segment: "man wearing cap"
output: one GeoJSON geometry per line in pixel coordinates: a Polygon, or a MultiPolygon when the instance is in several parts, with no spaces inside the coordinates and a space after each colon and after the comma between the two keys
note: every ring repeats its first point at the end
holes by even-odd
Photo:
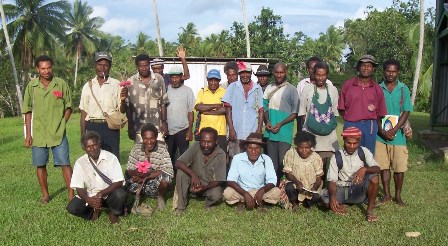
{"type": "Polygon", "coordinates": [[[238,64],[234,61],[230,61],[226,63],[224,67],[224,73],[226,74],[227,80],[219,85],[225,89],[227,89],[228,86],[234,82],[236,82],[238,79],[238,64]]]}
{"type": "Polygon", "coordinates": [[[220,72],[216,69],[211,69],[207,74],[208,87],[203,88],[199,91],[196,99],[195,108],[198,113],[198,119],[196,123],[197,125],[195,132],[199,133],[200,129],[207,127],[211,127],[218,131],[218,135],[218,139],[217,137],[218,145],[222,150],[227,151],[227,127],[225,113],[226,115],[226,110],[222,102],[222,99],[226,91],[226,90],[219,85],[221,80],[221,76],[220,72]]]}
{"type": "Polygon", "coordinates": [[[391,201],[390,188],[390,168],[392,165],[394,172],[393,176],[395,187],[395,202],[401,206],[405,205],[401,197],[401,192],[404,178],[404,174],[407,170],[408,160],[408,150],[406,144],[407,137],[404,126],[410,114],[413,110],[410,98],[410,92],[407,86],[402,82],[398,80],[400,68],[400,63],[396,60],[392,59],[387,61],[383,64],[384,74],[384,80],[380,85],[385,96],[387,111],[384,124],[380,125],[376,142],[375,160],[379,163],[381,170],[381,175],[384,192],[384,196],[379,203],[383,203],[391,201]],[[388,128],[388,122],[395,121],[395,125],[391,124],[388,128]]]}
{"type": "Polygon", "coordinates": [[[269,84],[269,79],[271,75],[271,73],[267,67],[265,66],[267,65],[260,65],[258,68],[256,73],[254,73],[258,80],[257,84],[260,85],[263,91],[263,93],[269,84]]]}
{"type": "Polygon", "coordinates": [[[376,161],[374,160],[373,155],[367,148],[359,146],[362,133],[357,127],[348,127],[343,131],[342,135],[344,143],[343,149],[338,150],[335,155],[331,158],[327,176],[328,186],[328,195],[324,195],[322,199],[335,214],[345,214],[347,211],[347,206],[343,204],[351,204],[368,203],[367,207],[366,220],[370,222],[376,221],[377,217],[373,211],[379,185],[379,179],[378,175],[380,170],[376,161]]]}
{"type": "Polygon", "coordinates": [[[264,93],[263,100],[265,112],[264,113],[266,128],[264,135],[268,140],[267,145],[268,154],[272,160],[276,171],[278,180],[283,176],[283,159],[286,153],[291,147],[293,136],[294,119],[296,119],[299,108],[299,100],[296,88],[287,81],[287,66],[283,63],[277,63],[274,67],[275,84],[272,84],[267,87],[264,93]]]}
{"type": "Polygon", "coordinates": [[[167,91],[169,102],[167,109],[168,134],[166,137],[166,141],[173,166],[174,165],[177,150],[181,156],[188,148],[189,142],[193,139],[192,134],[194,115],[194,106],[195,100],[193,92],[190,87],[186,86],[180,81],[183,73],[181,68],[178,66],[172,66],[169,72],[171,83],[168,87],[168,91],[167,91]]]}
{"type": "Polygon", "coordinates": [[[134,140],[134,143],[142,143],[142,138],[140,133],[142,125],[149,123],[153,124],[159,131],[158,140],[164,141],[163,135],[164,137],[168,133],[167,118],[167,105],[169,101],[166,92],[165,83],[163,77],[156,73],[151,73],[150,66],[150,57],[146,54],[140,54],[135,59],[135,64],[138,71],[135,75],[131,76],[128,80],[131,84],[122,86],[121,93],[122,97],[127,98],[127,100],[121,100],[121,110],[127,112],[128,120],[128,135],[131,140],[134,140]]]}
{"type": "Polygon", "coordinates": [[[231,164],[227,179],[227,183],[228,187],[224,190],[224,198],[228,204],[233,204],[237,203],[236,211],[240,213],[244,210],[244,204],[248,210],[257,207],[260,212],[265,210],[264,203],[276,204],[280,198],[280,189],[276,186],[277,182],[277,178],[272,161],[269,156],[262,154],[262,145],[266,144],[262,140],[262,134],[258,133],[250,133],[244,143],[246,151],[242,153],[235,155],[231,164]]]}
{"type": "MultiPolygon", "coordinates": [[[[160,58],[154,58],[151,62],[151,68],[154,74],[155,73],[159,74],[164,77],[165,86],[167,89],[170,84],[170,75],[163,72],[164,68],[165,60],[164,60],[160,58]]],[[[186,49],[182,46],[184,45],[180,45],[176,50],[176,54],[181,61],[183,70],[184,71],[181,78],[182,84],[184,80],[188,80],[190,77],[189,70],[188,66],[186,62],[186,49]]]]}
{"type": "Polygon", "coordinates": [[[95,66],[96,76],[85,84],[82,89],[79,108],[81,112],[80,126],[82,135],[83,134],[88,131],[94,131],[100,134],[102,140],[101,143],[101,148],[113,153],[119,160],[120,130],[109,129],[104,114],[108,114],[109,115],[118,110],[124,112],[120,106],[126,98],[122,95],[118,80],[111,78],[109,74],[112,63],[112,56],[106,52],[99,52],[95,54],[95,66]]]}
{"type": "Polygon", "coordinates": [[[176,167],[178,170],[176,177],[176,191],[178,195],[178,200],[176,206],[176,214],[182,214],[186,208],[188,201],[188,194],[191,193],[205,197],[205,209],[210,210],[211,206],[221,201],[223,193],[222,185],[225,184],[226,176],[226,154],[221,148],[217,147],[217,131],[210,127],[203,127],[200,132],[200,140],[196,142],[182,155],[176,160],[176,167]]]}
{"type": "Polygon", "coordinates": [[[47,170],[46,166],[49,160],[49,148],[52,152],[55,167],[61,167],[61,171],[67,188],[69,201],[73,198],[73,191],[70,187],[70,182],[72,174],[72,169],[70,165],[69,150],[69,146],[66,134],[66,125],[72,113],[72,107],[71,92],[67,83],[63,80],[54,76],[52,71],[53,63],[53,59],[44,55],[36,58],[35,65],[39,77],[34,79],[29,82],[25,90],[23,101],[22,112],[25,118],[25,138],[24,145],[28,148],[32,148],[32,163],[36,168],[36,173],[41,190],[42,196],[41,202],[44,206],[49,202],[50,198],[47,179],[47,170]]]}
{"type": "Polygon", "coordinates": [[[226,109],[226,119],[229,130],[229,141],[228,145],[230,158],[243,151],[240,146],[240,142],[246,139],[251,132],[256,132],[261,133],[263,121],[263,92],[261,86],[255,83],[251,79],[252,70],[251,65],[245,62],[238,62],[240,81],[234,82],[228,87],[222,100],[226,109]]]}
{"type": "Polygon", "coordinates": [[[345,81],[342,87],[338,103],[338,109],[340,114],[344,119],[344,129],[351,126],[359,128],[363,132],[361,139],[360,145],[366,147],[374,154],[375,150],[376,137],[378,130],[378,123],[387,113],[383,91],[379,85],[373,80],[372,75],[377,65],[375,58],[371,55],[363,55],[359,60],[356,67],[358,72],[358,76],[345,81]]]}

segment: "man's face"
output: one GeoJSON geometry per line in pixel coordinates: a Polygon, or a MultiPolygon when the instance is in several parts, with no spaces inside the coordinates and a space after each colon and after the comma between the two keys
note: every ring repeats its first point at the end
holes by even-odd
{"type": "Polygon", "coordinates": [[[251,72],[247,71],[244,71],[239,73],[240,79],[243,84],[248,84],[251,80],[251,72]]]}
{"type": "Polygon", "coordinates": [[[53,76],[52,67],[52,65],[50,61],[43,61],[39,62],[37,67],[36,68],[38,72],[40,77],[46,80],[51,80],[53,76]]]}
{"type": "Polygon", "coordinates": [[[216,78],[209,78],[211,79],[207,79],[208,83],[209,90],[213,92],[217,90],[219,87],[219,82],[221,81],[216,78]]]}
{"type": "Polygon", "coordinates": [[[281,64],[277,64],[274,68],[274,75],[276,84],[280,84],[282,83],[286,80],[287,70],[285,66],[281,64]]]}
{"type": "Polygon", "coordinates": [[[101,151],[100,144],[95,138],[91,138],[93,139],[88,139],[84,141],[83,145],[83,149],[89,157],[93,159],[93,160],[97,160],[99,157],[101,151]]]}
{"type": "Polygon", "coordinates": [[[151,68],[153,72],[158,74],[162,76],[163,76],[163,72],[164,66],[162,65],[155,65],[157,66],[152,66],[151,68]]]}
{"type": "Polygon", "coordinates": [[[97,61],[95,67],[96,65],[96,73],[98,77],[105,77],[109,75],[110,67],[111,69],[110,63],[111,62],[105,59],[100,59],[102,60],[97,61]]]}
{"type": "Polygon", "coordinates": [[[359,147],[360,138],[351,137],[347,137],[343,139],[344,141],[344,148],[346,152],[350,155],[352,155],[359,147]]]}
{"type": "Polygon", "coordinates": [[[213,153],[217,145],[217,140],[215,135],[214,137],[214,134],[206,132],[204,133],[202,133],[200,137],[200,147],[203,154],[207,156],[213,153]]]}
{"type": "Polygon", "coordinates": [[[310,80],[315,80],[314,67],[317,62],[318,61],[310,61],[309,66],[307,69],[309,74],[310,80]]]}
{"type": "Polygon", "coordinates": [[[181,84],[181,75],[170,75],[171,85],[174,88],[178,88],[181,84]]]}
{"type": "Polygon", "coordinates": [[[385,78],[388,83],[394,82],[397,81],[397,80],[399,73],[398,67],[395,65],[388,65],[385,70],[384,73],[385,78]]]}
{"type": "Polygon", "coordinates": [[[262,146],[258,144],[248,143],[250,144],[246,144],[246,152],[248,156],[249,161],[254,162],[258,160],[258,159],[261,154],[262,150],[262,146]]]}
{"type": "Polygon", "coordinates": [[[155,148],[157,141],[157,135],[152,131],[145,131],[142,136],[142,142],[146,151],[149,152],[150,152],[155,148]]]}
{"type": "Polygon", "coordinates": [[[322,87],[325,86],[327,78],[328,78],[328,73],[326,69],[322,68],[318,68],[315,73],[316,84],[318,87],[322,87]]]}
{"type": "Polygon", "coordinates": [[[311,147],[311,143],[309,142],[301,142],[296,146],[296,150],[300,157],[304,159],[308,158],[312,153],[311,147]]]}
{"type": "Polygon", "coordinates": [[[238,80],[238,76],[237,71],[236,71],[233,69],[228,69],[226,74],[228,83],[229,85],[234,82],[238,80]]]}
{"type": "Polygon", "coordinates": [[[149,61],[145,60],[143,61],[138,61],[137,64],[137,68],[139,73],[141,77],[146,78],[150,76],[151,72],[150,68],[150,64],[149,61]]]}
{"type": "Polygon", "coordinates": [[[361,63],[359,66],[359,77],[364,78],[370,78],[374,71],[374,66],[373,64],[369,62],[364,62],[366,63],[361,63]]]}
{"type": "Polygon", "coordinates": [[[259,84],[261,85],[259,86],[265,87],[267,84],[269,77],[270,76],[264,75],[261,75],[257,76],[259,84]]]}

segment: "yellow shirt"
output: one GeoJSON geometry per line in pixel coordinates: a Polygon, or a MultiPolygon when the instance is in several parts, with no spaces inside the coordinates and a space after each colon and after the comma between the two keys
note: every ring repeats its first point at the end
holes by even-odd
{"type": "MultiPolygon", "coordinates": [[[[200,128],[201,129],[205,127],[211,127],[218,131],[218,135],[223,136],[227,135],[227,128],[225,115],[205,115],[201,115],[200,128]]],[[[223,97],[226,91],[224,88],[220,87],[213,93],[207,87],[200,90],[197,96],[195,105],[200,104],[221,104],[222,97],[223,97]]]]}

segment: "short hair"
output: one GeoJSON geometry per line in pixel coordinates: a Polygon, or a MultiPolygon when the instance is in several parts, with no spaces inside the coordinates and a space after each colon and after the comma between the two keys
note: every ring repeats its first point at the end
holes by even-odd
{"type": "Polygon", "coordinates": [[[87,140],[94,139],[96,140],[99,145],[101,142],[101,137],[97,132],[93,131],[87,131],[81,135],[81,145],[84,149],[84,144],[87,140]]]}
{"type": "Polygon", "coordinates": [[[234,71],[238,72],[238,64],[234,61],[230,61],[226,63],[224,67],[224,73],[228,74],[227,73],[227,72],[229,69],[236,70],[234,71]]]}
{"type": "Polygon", "coordinates": [[[144,124],[141,129],[141,134],[143,137],[144,133],[144,132],[149,131],[153,132],[156,136],[157,136],[159,132],[157,128],[152,124],[150,123],[146,123],[148,124],[144,124]]]}
{"type": "Polygon", "coordinates": [[[136,56],[135,61],[135,65],[138,66],[138,62],[143,61],[148,61],[149,64],[150,62],[150,57],[146,54],[140,54],[136,56]]]}
{"type": "Polygon", "coordinates": [[[328,72],[326,73],[329,74],[329,68],[328,64],[324,61],[320,61],[316,63],[314,67],[313,72],[316,73],[317,69],[324,69],[328,72]]]}
{"type": "Polygon", "coordinates": [[[386,70],[388,66],[393,65],[395,65],[399,71],[401,68],[401,66],[399,61],[394,59],[388,59],[390,60],[386,60],[383,64],[383,70],[386,70]]]}
{"type": "Polygon", "coordinates": [[[217,130],[211,127],[205,127],[201,129],[200,132],[200,137],[202,137],[202,134],[206,133],[210,133],[214,135],[213,136],[215,137],[216,140],[218,136],[218,134],[217,130]]]}
{"type": "Polygon", "coordinates": [[[309,68],[310,67],[310,63],[314,61],[319,62],[323,60],[321,58],[316,56],[313,56],[309,58],[306,62],[306,68],[309,68]]]}
{"type": "Polygon", "coordinates": [[[53,59],[50,57],[46,55],[40,55],[42,56],[38,56],[35,60],[35,67],[38,67],[40,62],[46,61],[50,62],[51,65],[53,65],[53,59]]]}
{"type": "Polygon", "coordinates": [[[311,147],[315,147],[317,143],[316,140],[316,136],[313,134],[309,132],[305,131],[300,131],[298,132],[297,132],[294,138],[294,143],[296,146],[300,144],[301,143],[309,142],[311,143],[311,147]]]}

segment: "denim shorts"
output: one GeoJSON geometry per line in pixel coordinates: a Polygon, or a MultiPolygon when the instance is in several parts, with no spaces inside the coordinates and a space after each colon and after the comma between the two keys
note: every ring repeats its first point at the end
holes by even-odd
{"type": "Polygon", "coordinates": [[[39,167],[41,166],[45,166],[49,161],[49,149],[51,148],[53,156],[54,164],[54,166],[57,166],[70,165],[69,151],[69,147],[67,138],[65,134],[64,135],[61,144],[56,146],[50,147],[39,147],[33,146],[32,149],[32,160],[33,166],[39,167]]]}

